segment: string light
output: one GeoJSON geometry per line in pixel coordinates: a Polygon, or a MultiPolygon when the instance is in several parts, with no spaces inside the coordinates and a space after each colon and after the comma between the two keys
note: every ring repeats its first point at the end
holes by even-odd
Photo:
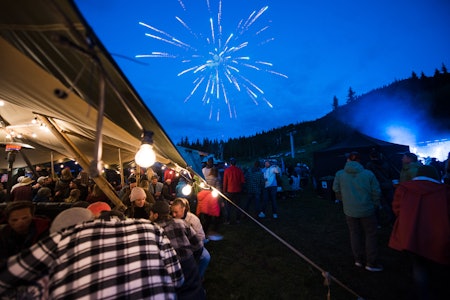
{"type": "Polygon", "coordinates": [[[145,131],[142,135],[142,143],[138,152],[136,153],[135,158],[135,163],[144,168],[147,168],[151,166],[155,163],[156,159],[156,155],[154,151],[152,146],[153,142],[152,135],[153,137],[153,132],[149,131],[145,131]]]}
{"type": "Polygon", "coordinates": [[[186,196],[190,195],[192,191],[192,186],[190,184],[186,184],[182,189],[182,194],[186,196]]]}

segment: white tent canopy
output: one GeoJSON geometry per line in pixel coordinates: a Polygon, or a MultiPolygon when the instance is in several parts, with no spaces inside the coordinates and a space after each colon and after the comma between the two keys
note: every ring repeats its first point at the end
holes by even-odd
{"type": "MultiPolygon", "coordinates": [[[[0,107],[0,143],[4,144],[12,141],[29,144],[35,148],[22,150],[33,164],[48,162],[52,154],[55,161],[62,159],[77,159],[65,143],[61,143],[61,134],[89,160],[96,158],[96,150],[97,128],[99,130],[98,111],[104,106],[104,116],[101,123],[102,161],[107,164],[119,164],[119,150],[123,161],[132,161],[140,143],[140,137],[143,130],[154,131],[154,146],[157,153],[157,160],[165,164],[186,167],[186,163],[158,122],[104,48],[71,1],[34,0],[17,0],[15,1],[2,1],[0,5],[0,100],[4,100],[4,106],[0,107]],[[40,131],[40,123],[48,125],[50,120],[53,131],[40,131]],[[12,138],[6,136],[12,134],[16,136],[12,138]],[[36,118],[37,124],[31,122],[36,118]],[[63,92],[66,96],[58,96],[63,92]],[[100,99],[104,99],[103,106],[100,99]]],[[[14,167],[24,166],[25,163],[18,154],[14,167]]],[[[0,161],[0,168],[7,168],[6,153],[0,161]]]]}

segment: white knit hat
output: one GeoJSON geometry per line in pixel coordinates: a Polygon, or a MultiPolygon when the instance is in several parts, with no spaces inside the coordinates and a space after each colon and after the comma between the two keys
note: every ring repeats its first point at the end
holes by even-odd
{"type": "Polygon", "coordinates": [[[94,216],[91,211],[86,208],[80,207],[73,207],[63,211],[56,216],[51,225],[50,229],[50,233],[53,233],[70,226],[94,219],[94,216]]]}
{"type": "Polygon", "coordinates": [[[130,197],[130,201],[132,202],[138,199],[144,199],[146,198],[146,194],[143,188],[139,187],[135,187],[131,190],[130,197]]]}

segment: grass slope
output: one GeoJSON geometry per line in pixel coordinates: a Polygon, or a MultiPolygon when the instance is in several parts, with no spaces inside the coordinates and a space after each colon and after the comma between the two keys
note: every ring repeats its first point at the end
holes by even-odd
{"type": "Polygon", "coordinates": [[[368,300],[413,299],[413,286],[409,261],[405,255],[387,247],[391,228],[384,227],[379,230],[380,260],[386,269],[382,272],[372,273],[354,266],[350,246],[349,235],[341,205],[327,199],[320,198],[311,190],[304,190],[298,197],[278,200],[279,220],[268,219],[261,221],[261,224],[297,250],[292,250],[269,233],[250,218],[245,218],[239,225],[222,225],[221,230],[224,236],[223,241],[211,241],[205,245],[211,253],[211,262],[206,274],[204,285],[209,299],[327,299],[328,288],[324,284],[324,278],[321,274],[322,270],[328,272],[343,285],[332,281],[330,288],[330,299],[358,299],[351,291],[368,300]],[[305,260],[298,253],[305,256],[315,264],[317,268],[305,260]]]}

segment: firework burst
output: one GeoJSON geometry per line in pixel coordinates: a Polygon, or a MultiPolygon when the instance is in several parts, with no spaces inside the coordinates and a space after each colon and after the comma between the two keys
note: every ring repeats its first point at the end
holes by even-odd
{"type": "MultiPolygon", "coordinates": [[[[136,55],[137,58],[168,58],[180,60],[184,67],[177,75],[182,76],[192,75],[193,79],[193,88],[184,100],[185,103],[198,94],[204,104],[210,105],[209,119],[216,111],[216,119],[220,120],[220,104],[224,103],[227,108],[230,118],[238,117],[232,95],[244,93],[257,105],[261,102],[266,103],[269,107],[273,107],[269,100],[264,96],[264,90],[249,78],[247,76],[251,71],[264,72],[286,78],[286,75],[273,70],[273,63],[256,59],[247,54],[251,41],[258,40],[253,45],[260,46],[270,42],[274,38],[258,39],[270,27],[266,24],[262,24],[261,17],[268,9],[268,5],[250,13],[248,17],[240,20],[232,33],[224,35],[222,21],[222,0],[217,2],[217,9],[213,12],[209,0],[206,0],[206,5],[209,15],[208,23],[205,22],[206,34],[193,30],[185,20],[178,16],[174,16],[186,33],[180,38],[149,24],[142,22],[138,23],[150,31],[145,35],[170,47],[172,51],[154,51],[149,54],[136,55]]],[[[182,0],[177,1],[185,14],[189,10],[182,0]]]]}

